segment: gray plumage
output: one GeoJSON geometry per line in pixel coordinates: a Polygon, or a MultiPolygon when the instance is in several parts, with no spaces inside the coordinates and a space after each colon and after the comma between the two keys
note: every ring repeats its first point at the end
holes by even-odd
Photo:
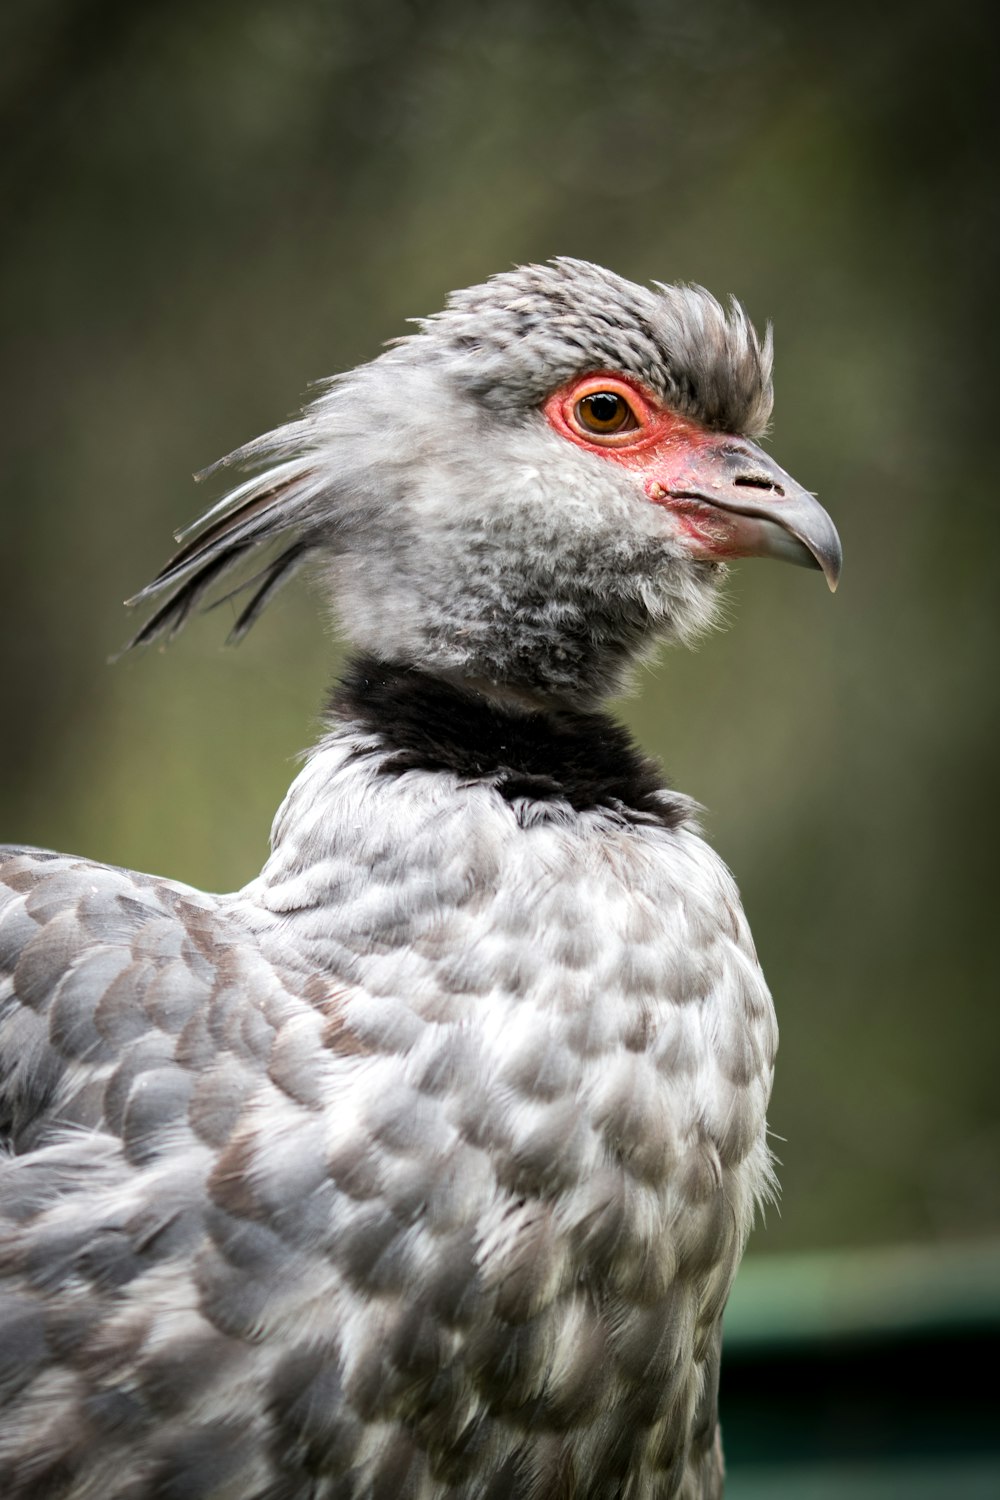
{"type": "Polygon", "coordinates": [[[731,876],[699,835],[691,803],[665,788],[600,705],[656,640],[687,639],[710,622],[723,568],[676,518],[704,511],[688,480],[662,484],[567,439],[542,412],[550,394],[581,375],[610,370],[698,428],[713,463],[739,469],[719,501],[744,549],[839,566],[830,522],[751,442],[770,412],[770,346],[698,288],[642,289],[580,261],[514,271],[465,292],[370,364],[332,383],[302,417],[235,456],[262,468],[205,516],[143,598],[158,605],[138,642],[178,628],[209,587],[257,547],[276,546],[235,627],[242,634],[287,575],[312,562],[361,658],[335,704],[330,727],[277,814],[268,864],[242,892],[221,896],[68,857],[11,849],[0,863],[0,1126],[10,1146],[0,1168],[0,1490],[6,1500],[658,1500],[708,1500],[723,1487],[716,1400],[722,1312],[756,1207],[772,1183],[764,1124],[776,1041],[773,1011],[731,876]]]}

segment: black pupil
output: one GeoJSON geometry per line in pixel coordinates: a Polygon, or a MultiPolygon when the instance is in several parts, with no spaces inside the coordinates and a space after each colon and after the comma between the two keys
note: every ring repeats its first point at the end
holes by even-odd
{"type": "Polygon", "coordinates": [[[608,393],[599,393],[588,398],[588,406],[593,420],[602,425],[610,425],[619,416],[622,402],[622,397],[608,393]]]}

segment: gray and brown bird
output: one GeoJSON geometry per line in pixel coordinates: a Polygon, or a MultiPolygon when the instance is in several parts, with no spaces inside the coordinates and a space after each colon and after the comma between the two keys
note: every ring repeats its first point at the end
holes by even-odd
{"type": "Polygon", "coordinates": [[[841,549],[828,515],[756,443],[771,410],[770,343],[699,287],[639,287],[587,262],[561,260],[515,270],[462,293],[370,363],[332,381],[301,417],[233,455],[251,475],[205,515],[140,599],[157,605],[137,642],[175,632],[213,584],[259,548],[267,560],[234,627],[238,637],[301,564],[314,565],[355,654],[330,706],[329,728],[279,809],[263,872],[236,894],[219,895],[72,857],[11,848],[0,862],[0,1491],[9,1500],[702,1500],[722,1493],[717,1391],[722,1313],[756,1207],[772,1183],[765,1124],[776,1039],[774,1014],[731,875],[699,834],[692,803],[669,788],[604,707],[636,661],[663,639],[688,640],[711,623],[727,559],[769,555],[820,567],[835,584],[841,549]]]}

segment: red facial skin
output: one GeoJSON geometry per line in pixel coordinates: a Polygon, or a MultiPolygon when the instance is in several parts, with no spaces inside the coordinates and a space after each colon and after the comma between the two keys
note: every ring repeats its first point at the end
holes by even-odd
{"type": "Polygon", "coordinates": [[[771,557],[822,570],[832,591],[837,586],[842,560],[841,545],[832,521],[813,495],[805,490],[753,441],[739,433],[709,431],[704,425],[671,411],[637,380],[609,371],[598,371],[570,381],[550,396],[542,408],[549,425],[562,437],[604,461],[617,464],[646,499],[658,508],[691,559],[708,562],[746,557],[771,557]],[[591,432],[586,419],[599,416],[593,409],[580,409],[580,402],[601,392],[619,396],[631,413],[630,426],[618,432],[591,432]]]}
{"type": "Polygon", "coordinates": [[[739,538],[737,518],[703,501],[675,493],[696,488],[696,470],[703,472],[711,462],[709,450],[718,446],[721,437],[696,422],[667,410],[649,390],[612,372],[597,372],[568,382],[549,397],[542,408],[547,421],[561,435],[579,447],[617,465],[640,479],[647,499],[671,512],[693,555],[705,559],[735,558],[746,554],[739,538]],[[592,434],[575,418],[575,408],[584,397],[605,392],[619,394],[630,406],[637,425],[624,433],[592,434]]]}

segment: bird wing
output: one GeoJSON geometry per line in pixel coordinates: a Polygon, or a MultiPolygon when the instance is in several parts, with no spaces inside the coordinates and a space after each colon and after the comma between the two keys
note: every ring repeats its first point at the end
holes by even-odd
{"type": "MultiPolygon", "coordinates": [[[[235,1076],[254,1061],[259,1067],[268,1029],[261,1009],[249,1007],[257,1024],[209,1028],[224,992],[227,971],[250,942],[221,918],[218,899],[166,881],[87,861],[33,850],[10,850],[0,864],[0,1131],[17,1153],[48,1144],[71,1129],[99,1129],[121,1140],[126,1155],[137,1160],[155,1147],[155,1134],[185,1115],[195,1066],[203,1067],[210,1047],[235,1076]]],[[[217,1135],[218,1124],[204,1126],[217,1135]]]]}
{"type": "Polygon", "coordinates": [[[149,876],[34,850],[10,850],[0,861],[0,1123],[7,1152],[0,1147],[0,1491],[7,1500],[44,1494],[146,1494],[162,1482],[173,1493],[212,1493],[221,1470],[246,1463],[245,1427],[204,1401],[206,1387],[225,1391],[242,1414],[258,1418],[264,1395],[240,1406],[239,1393],[255,1380],[255,1349],[242,1338],[261,1285],[278,1292],[290,1257],[275,1232],[214,1204],[239,1197],[239,1153],[225,1147],[264,1095],[298,1121],[306,1112],[296,1100],[310,1087],[309,1059],[338,1052],[335,986],[297,965],[263,957],[257,940],[225,911],[225,900],[149,876]]]}

